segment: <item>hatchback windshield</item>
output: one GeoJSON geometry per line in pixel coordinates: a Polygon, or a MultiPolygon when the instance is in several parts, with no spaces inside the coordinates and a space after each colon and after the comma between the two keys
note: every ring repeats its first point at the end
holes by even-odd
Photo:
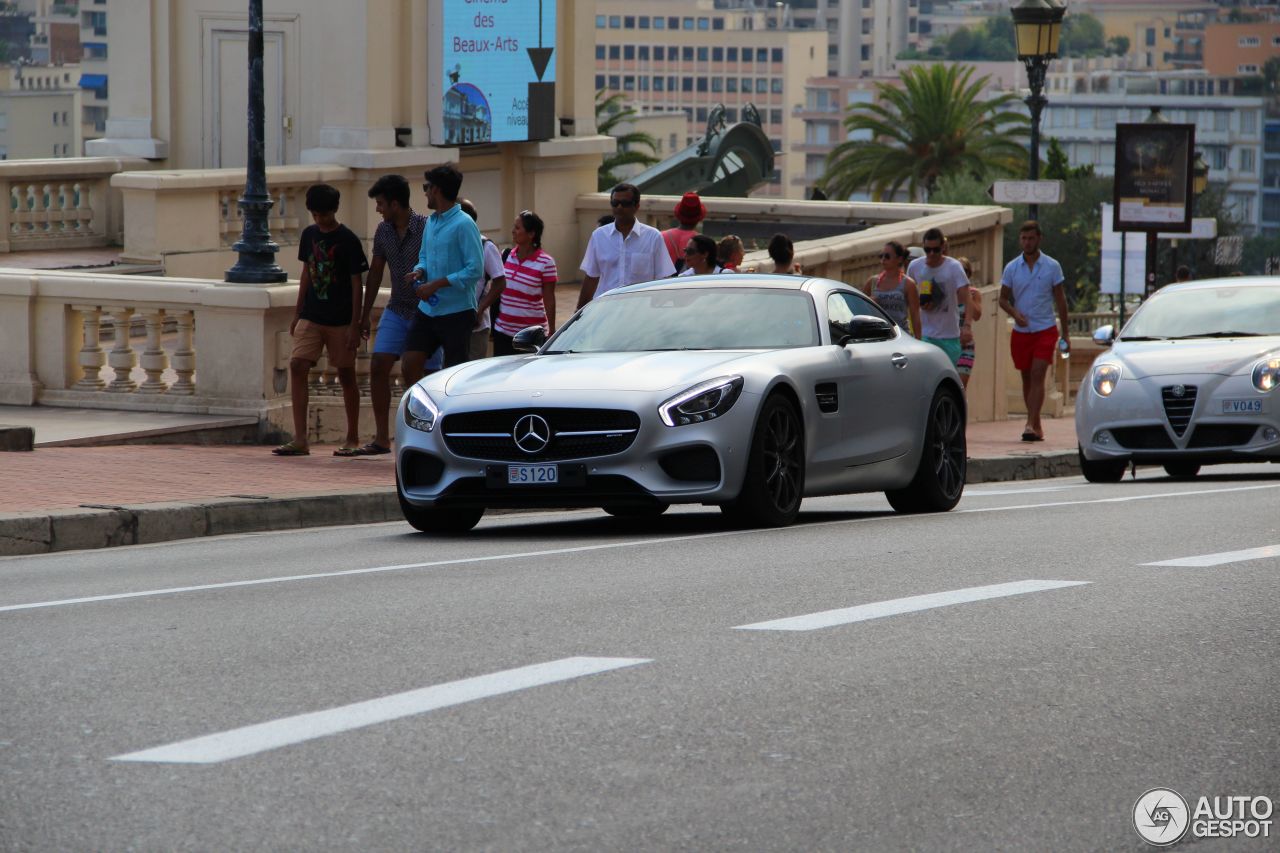
{"type": "Polygon", "coordinates": [[[1224,286],[1157,293],[1139,310],[1125,327],[1121,336],[1121,340],[1280,335],[1280,287],[1224,286]]]}
{"type": "Polygon", "coordinates": [[[789,290],[728,287],[703,288],[661,288],[611,296],[589,303],[576,321],[566,326],[554,339],[548,353],[581,352],[782,348],[818,345],[820,341],[812,299],[808,294],[789,290]]]}

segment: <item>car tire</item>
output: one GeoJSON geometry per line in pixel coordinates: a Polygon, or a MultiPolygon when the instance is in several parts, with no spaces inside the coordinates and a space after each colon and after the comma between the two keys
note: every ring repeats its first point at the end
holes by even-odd
{"type": "Polygon", "coordinates": [[[886,496],[893,509],[900,513],[944,512],[956,507],[962,495],[967,471],[966,440],[964,410],[956,390],[943,386],[936,391],[930,406],[924,444],[915,476],[909,485],[903,489],[886,491],[886,496]]]}
{"type": "Polygon", "coordinates": [[[618,505],[602,507],[603,511],[614,517],[628,519],[639,519],[656,518],[667,511],[670,505],[663,503],[648,505],[618,505]]]}
{"type": "Polygon", "coordinates": [[[1089,483],[1117,483],[1121,481],[1130,464],[1125,460],[1105,460],[1091,461],[1084,457],[1082,450],[1078,445],[1078,455],[1082,474],[1089,483]]]}
{"type": "Polygon", "coordinates": [[[760,412],[751,443],[743,486],[736,499],[721,508],[733,520],[748,526],[765,527],[781,527],[793,523],[798,516],[803,497],[805,477],[805,456],[803,424],[792,403],[780,394],[774,394],[766,400],[760,412]]]}
{"type": "Polygon", "coordinates": [[[1188,462],[1176,462],[1163,465],[1163,468],[1170,477],[1180,479],[1187,479],[1194,478],[1199,472],[1201,468],[1200,464],[1188,462]]]}
{"type": "Polygon", "coordinates": [[[474,528],[484,514],[485,508],[431,508],[415,506],[406,500],[401,490],[397,473],[397,495],[402,513],[406,521],[415,529],[424,533],[464,533],[474,528]]]}

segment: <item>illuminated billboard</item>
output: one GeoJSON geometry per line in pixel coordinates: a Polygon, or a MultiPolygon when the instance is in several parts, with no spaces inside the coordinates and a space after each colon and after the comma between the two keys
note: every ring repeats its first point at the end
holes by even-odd
{"type": "Polygon", "coordinates": [[[442,76],[431,106],[432,144],[454,146],[547,139],[555,136],[555,68],[556,0],[442,0],[441,27],[442,76]]]}

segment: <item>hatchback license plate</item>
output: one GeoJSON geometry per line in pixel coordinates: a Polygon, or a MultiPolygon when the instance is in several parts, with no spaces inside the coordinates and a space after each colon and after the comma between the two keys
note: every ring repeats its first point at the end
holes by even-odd
{"type": "Polygon", "coordinates": [[[1223,400],[1222,407],[1223,414],[1261,413],[1263,409],[1262,401],[1258,399],[1246,399],[1238,400],[1223,400]]]}
{"type": "Polygon", "coordinates": [[[515,485],[553,485],[559,482],[559,471],[557,465],[507,465],[507,483],[515,485]]]}

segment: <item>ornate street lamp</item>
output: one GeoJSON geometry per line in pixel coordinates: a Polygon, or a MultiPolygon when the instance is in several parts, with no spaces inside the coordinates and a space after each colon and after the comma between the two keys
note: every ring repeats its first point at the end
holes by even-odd
{"type": "MultiPolygon", "coordinates": [[[[1030,110],[1031,130],[1030,180],[1039,180],[1039,128],[1042,111],[1048,100],[1043,94],[1048,61],[1057,57],[1061,27],[1067,7],[1047,0],[1022,0],[1010,10],[1014,21],[1017,55],[1023,62],[1027,72],[1030,94],[1025,100],[1030,110]]],[[[1038,205],[1030,204],[1028,213],[1032,219],[1038,219],[1038,205]]]]}
{"type": "Polygon", "coordinates": [[[231,283],[268,284],[286,282],[287,274],[274,262],[278,246],[270,238],[268,216],[273,204],[266,187],[264,126],[265,122],[263,56],[263,0],[249,0],[248,85],[248,154],[245,190],[238,202],[244,224],[241,238],[232,248],[239,253],[239,261],[225,273],[225,281],[231,283]]]}

